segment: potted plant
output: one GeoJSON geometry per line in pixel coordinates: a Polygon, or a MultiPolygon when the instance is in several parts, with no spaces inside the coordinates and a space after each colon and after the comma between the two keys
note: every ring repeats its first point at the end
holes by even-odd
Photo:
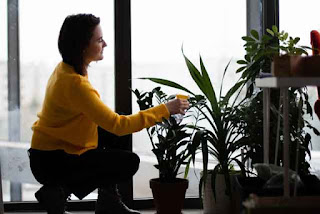
{"type": "MultiPolygon", "coordinates": [[[[163,119],[163,122],[159,123],[152,127],[147,129],[148,136],[152,145],[152,151],[157,159],[157,164],[155,166],[159,171],[159,178],[154,178],[150,180],[150,187],[152,190],[155,206],[158,214],[180,214],[185,196],[186,190],[188,187],[188,181],[186,178],[188,171],[186,169],[184,178],[178,178],[179,170],[182,165],[188,165],[191,159],[191,155],[194,151],[191,141],[195,125],[185,123],[179,120],[174,115],[169,117],[169,119],[163,119]]],[[[137,89],[133,91],[137,98],[137,102],[141,110],[153,107],[154,100],[157,100],[157,104],[165,103],[176,96],[168,96],[162,91],[160,87],[156,87],[150,92],[141,92],[137,89]]],[[[195,124],[199,118],[195,116],[195,124]]],[[[192,101],[189,102],[196,105],[196,103],[192,101]]]]}
{"type": "MultiPolygon", "coordinates": [[[[287,32],[283,31],[279,32],[277,27],[273,25],[272,29],[267,29],[267,35],[259,36],[258,31],[252,30],[250,35],[242,37],[245,42],[244,47],[247,52],[243,60],[238,61],[240,68],[236,71],[242,74],[242,79],[244,79],[248,87],[247,96],[247,103],[244,102],[238,113],[242,118],[242,124],[238,124],[239,130],[252,144],[248,146],[247,156],[252,160],[252,164],[262,162],[262,154],[263,131],[262,127],[263,119],[263,91],[255,88],[255,79],[260,76],[271,75],[271,66],[274,61],[281,64],[280,60],[287,60],[286,57],[295,56],[308,55],[307,51],[311,47],[301,46],[298,45],[299,37],[291,37],[287,32]],[[282,58],[279,56],[287,56],[282,58]]],[[[309,115],[312,119],[313,115],[312,108],[309,102],[307,87],[302,88],[290,88],[289,93],[290,112],[289,113],[290,122],[291,150],[290,148],[291,157],[299,158],[299,162],[298,171],[299,175],[305,175],[309,174],[309,164],[306,158],[310,153],[309,146],[311,143],[311,136],[306,129],[307,128],[319,136],[319,131],[309,123],[305,116],[309,115]],[[296,156],[296,148],[299,147],[299,154],[296,156]],[[299,117],[302,120],[299,125],[299,117]]],[[[280,144],[282,144],[282,131],[278,134],[278,123],[281,105],[279,101],[280,93],[278,89],[272,89],[271,94],[270,137],[270,161],[278,165],[282,162],[282,156],[281,145],[277,151],[276,147],[277,137],[280,144]]],[[[290,163],[290,168],[295,170],[295,158],[291,158],[290,163]]],[[[278,74],[279,77],[286,74],[278,74]]]]}
{"type": "MultiPolygon", "coordinates": [[[[204,127],[199,126],[193,138],[192,143],[194,148],[200,148],[203,160],[203,171],[199,186],[200,198],[203,186],[210,188],[210,191],[204,191],[212,194],[215,200],[208,202],[204,194],[204,213],[212,213],[216,212],[223,213],[231,213],[231,202],[234,198],[232,194],[232,178],[233,164],[239,165],[241,172],[245,177],[245,168],[242,162],[238,159],[241,154],[235,153],[248,143],[242,140],[241,135],[236,131],[237,127],[230,121],[239,120],[235,110],[237,109],[243,101],[240,97],[240,92],[244,85],[244,80],[239,80],[226,94],[222,94],[223,78],[221,83],[219,96],[216,94],[208,74],[201,58],[200,61],[201,72],[197,69],[191,61],[184,55],[185,60],[190,74],[196,84],[204,95],[197,95],[181,85],[172,81],[158,78],[145,78],[157,83],[185,91],[193,96],[195,100],[202,96],[206,98],[207,102],[203,102],[196,106],[204,119],[209,125],[204,127]],[[210,156],[218,162],[213,168],[208,168],[209,160],[210,156]],[[223,187],[222,191],[216,192],[219,187],[223,187]],[[222,182],[217,185],[217,181],[222,182]],[[227,197],[222,196],[227,195],[227,197]]],[[[224,79],[229,63],[225,69],[223,76],[224,79]]],[[[195,153],[193,153],[192,160],[195,161],[195,153]]]]}
{"type": "MultiPolygon", "coordinates": [[[[290,67],[286,70],[286,66],[290,65],[292,60],[303,55],[307,55],[307,50],[312,48],[297,45],[301,38],[288,36],[288,33],[283,31],[279,32],[275,25],[272,29],[268,29],[266,35],[259,36],[258,31],[252,30],[250,35],[243,37],[245,44],[244,46],[247,52],[243,60],[239,60],[240,67],[237,72],[242,73],[242,77],[246,82],[248,86],[248,93],[247,91],[248,102],[243,104],[238,113],[241,117],[242,124],[238,124],[239,130],[245,138],[253,143],[247,147],[248,151],[246,153],[247,157],[252,160],[252,164],[257,163],[261,163],[263,155],[262,151],[263,133],[263,99],[262,90],[255,87],[255,78],[262,76],[270,76],[274,75],[279,77],[286,76],[298,76],[298,74],[294,74],[290,67]],[[284,66],[280,70],[276,66],[284,66]],[[283,73],[281,71],[287,71],[283,73]]],[[[310,188],[312,178],[309,170],[310,166],[307,160],[309,155],[311,159],[310,147],[311,143],[311,136],[309,132],[312,131],[319,136],[319,131],[314,127],[310,123],[306,118],[307,115],[313,118],[312,108],[309,102],[308,92],[306,87],[300,88],[295,88],[291,87],[288,92],[289,102],[289,117],[290,125],[289,129],[290,141],[290,162],[289,167],[297,172],[306,187],[297,195],[309,195],[311,189],[314,195],[315,190],[319,192],[319,180],[312,183],[317,185],[316,188],[310,188]]],[[[278,125],[282,119],[281,110],[280,94],[278,89],[271,89],[271,95],[270,130],[270,152],[269,161],[275,165],[281,165],[283,162],[282,154],[283,134],[282,130],[278,125]]],[[[275,204],[278,199],[282,200],[283,189],[275,195],[281,197],[274,197],[258,198],[261,202],[266,200],[271,201],[275,204]]],[[[260,196],[267,196],[265,191],[261,188],[253,189],[248,182],[244,182],[250,187],[252,191],[260,196]]],[[[309,198],[298,197],[292,201],[297,199],[303,202],[309,198]]]]}

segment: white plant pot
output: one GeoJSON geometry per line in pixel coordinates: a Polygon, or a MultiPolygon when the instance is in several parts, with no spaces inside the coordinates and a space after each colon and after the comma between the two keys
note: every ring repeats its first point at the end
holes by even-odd
{"type": "Polygon", "coordinates": [[[234,175],[230,175],[231,183],[232,194],[233,194],[232,200],[230,200],[230,196],[226,195],[225,192],[226,188],[224,175],[219,173],[216,177],[216,201],[214,198],[213,192],[211,186],[211,174],[207,175],[205,187],[203,183],[202,189],[203,205],[204,214],[229,214],[238,213],[236,212],[239,208],[236,199],[240,200],[240,196],[239,192],[235,190],[234,185],[233,185],[235,177],[234,175]]]}

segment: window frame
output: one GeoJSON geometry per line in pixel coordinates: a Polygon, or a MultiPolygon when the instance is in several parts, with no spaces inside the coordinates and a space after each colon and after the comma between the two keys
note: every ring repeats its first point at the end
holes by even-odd
{"type": "MultiPolygon", "coordinates": [[[[114,21],[115,35],[115,108],[118,113],[132,114],[132,94],[130,90],[131,86],[131,73],[132,69],[131,48],[131,0],[124,0],[120,1],[114,0],[114,5],[115,17],[114,21]],[[129,81],[123,81],[124,78],[129,81]]],[[[20,69],[19,46],[19,0],[8,0],[8,5],[7,9],[8,17],[8,106],[9,111],[16,107],[20,107],[20,69]]],[[[261,34],[273,25],[279,26],[279,0],[269,1],[271,0],[246,0],[247,8],[247,34],[249,34],[251,29],[255,29],[261,34]]],[[[153,207],[153,199],[133,199],[133,180],[119,186],[120,191],[123,196],[123,200],[130,206],[136,209],[147,209],[153,207]]],[[[4,211],[29,211],[42,210],[37,202],[4,202],[4,211]]],[[[95,204],[95,200],[86,200],[82,201],[74,201],[68,202],[71,211],[88,210],[94,210],[95,204]]],[[[20,139],[20,135],[16,138],[10,137],[13,132],[18,132],[11,125],[18,125],[20,134],[20,111],[17,115],[9,116],[9,140],[18,142],[20,139]]],[[[21,200],[21,184],[12,182],[11,187],[12,200],[16,201],[21,200]]],[[[201,208],[201,204],[199,198],[186,198],[184,206],[190,209],[197,208],[201,208]]],[[[126,147],[127,150],[132,151],[132,136],[126,147]]]]}

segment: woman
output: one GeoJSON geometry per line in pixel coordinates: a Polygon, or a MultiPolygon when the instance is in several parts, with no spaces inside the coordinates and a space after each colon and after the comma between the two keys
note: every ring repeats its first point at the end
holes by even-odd
{"type": "Polygon", "coordinates": [[[66,17],[60,31],[58,42],[59,50],[63,60],[57,65],[48,82],[42,109],[38,115],[39,119],[32,126],[33,134],[29,153],[31,170],[36,179],[43,185],[35,194],[38,201],[49,213],[64,213],[64,207],[67,197],[72,193],[80,199],[83,198],[98,187],[98,197],[96,205],[96,213],[113,214],[140,213],[130,209],[122,203],[115,184],[131,179],[138,169],[140,160],[138,156],[131,152],[113,149],[108,146],[124,139],[114,136],[124,136],[139,131],[144,128],[152,126],[164,118],[168,118],[170,114],[184,113],[190,104],[185,100],[176,99],[152,108],[127,116],[120,115],[114,112],[100,100],[98,92],[93,88],[88,80],[87,68],[91,62],[103,60],[103,50],[107,45],[103,39],[102,31],[100,25],[100,19],[91,14],[79,14],[66,17]]]}

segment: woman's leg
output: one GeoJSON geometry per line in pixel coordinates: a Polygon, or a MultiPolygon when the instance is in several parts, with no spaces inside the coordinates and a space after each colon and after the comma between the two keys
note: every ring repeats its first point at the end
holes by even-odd
{"type": "MultiPolygon", "coordinates": [[[[116,185],[117,184],[112,184],[104,187],[98,189],[98,197],[96,205],[96,214],[100,214],[101,213],[105,214],[112,213],[135,214],[139,214],[139,212],[134,210],[129,209],[122,201],[116,185]]],[[[122,150],[126,151],[128,148],[128,143],[131,136],[125,136],[119,137],[112,134],[106,131],[99,127],[98,129],[99,137],[99,147],[104,149],[111,150],[122,150]]],[[[129,169],[138,168],[139,162],[139,158],[134,158],[133,162],[137,163],[132,167],[129,169]]]]}
{"type": "MultiPolygon", "coordinates": [[[[44,188],[37,194],[45,194],[46,191],[60,190],[63,189],[66,195],[70,192],[75,194],[80,199],[81,199],[97,188],[105,191],[99,191],[99,193],[104,192],[104,193],[109,192],[113,194],[117,192],[115,188],[115,184],[127,181],[135,174],[139,167],[140,160],[138,156],[134,153],[120,149],[113,149],[114,147],[121,148],[121,145],[126,137],[118,137],[102,130],[99,130],[99,145],[98,149],[90,150],[79,156],[77,155],[70,155],[61,150],[53,151],[42,151],[30,149],[30,164],[32,172],[37,180],[46,187],[51,187],[49,188],[44,188]],[[103,137],[100,136],[102,132],[103,137]],[[111,191],[107,190],[114,189],[111,191]]],[[[136,212],[122,212],[125,213],[138,213],[136,212]]],[[[51,194],[55,196],[59,194],[51,194]]]]}
{"type": "Polygon", "coordinates": [[[70,192],[63,182],[65,174],[64,164],[66,157],[64,152],[60,150],[52,151],[42,151],[31,149],[29,150],[30,166],[33,174],[37,181],[44,185],[36,192],[35,196],[39,202],[43,207],[50,214],[60,214],[64,213],[65,205],[67,198],[70,194],[70,192]]]}
{"type": "Polygon", "coordinates": [[[84,184],[87,184],[93,188],[90,189],[101,188],[112,184],[116,184],[127,181],[132,178],[137,171],[139,167],[140,160],[138,156],[134,153],[126,151],[120,150],[103,150],[93,149],[95,150],[90,150],[79,156],[79,157],[69,161],[67,168],[69,169],[68,176],[65,181],[67,185],[77,197],[82,198],[93,190],[89,192],[82,188],[84,184]]]}
{"type": "Polygon", "coordinates": [[[81,155],[78,160],[70,165],[70,176],[66,183],[73,182],[68,186],[77,197],[81,198],[89,193],[85,189],[76,187],[81,187],[85,184],[89,184],[94,188],[98,188],[98,197],[96,207],[96,213],[111,214],[117,213],[118,214],[139,214],[139,212],[130,209],[122,202],[116,186],[117,184],[131,179],[138,169],[140,161],[139,157],[135,154],[131,152],[120,150],[90,150],[81,155]]]}

